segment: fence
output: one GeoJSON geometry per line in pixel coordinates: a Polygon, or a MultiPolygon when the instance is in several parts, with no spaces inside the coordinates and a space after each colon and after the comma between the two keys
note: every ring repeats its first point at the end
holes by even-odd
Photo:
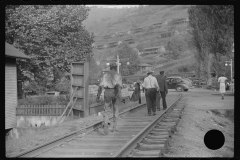
{"type": "MultiPolygon", "coordinates": [[[[16,115],[19,116],[60,116],[64,111],[64,109],[67,107],[64,105],[21,105],[16,108],[16,115]]],[[[65,113],[66,115],[69,111],[69,110],[68,108],[66,113],[65,111],[65,113]]]]}

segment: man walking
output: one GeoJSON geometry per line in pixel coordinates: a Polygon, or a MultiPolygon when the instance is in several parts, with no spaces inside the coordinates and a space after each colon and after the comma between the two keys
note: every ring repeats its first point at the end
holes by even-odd
{"type": "Polygon", "coordinates": [[[152,76],[153,71],[148,71],[147,74],[148,75],[144,80],[143,85],[145,92],[146,102],[147,100],[148,115],[151,116],[152,111],[154,116],[155,114],[156,116],[156,95],[159,90],[159,84],[158,86],[157,80],[156,78],[152,76]]]}
{"type": "MultiPolygon", "coordinates": [[[[160,88],[160,93],[157,94],[160,94],[159,97],[160,97],[161,94],[162,100],[163,105],[163,109],[164,111],[167,107],[166,100],[166,94],[168,94],[168,86],[166,80],[166,78],[164,74],[164,71],[160,71],[160,75],[159,75],[156,77],[158,84],[160,88]]],[[[159,104],[157,107],[157,110],[160,110],[160,99],[161,98],[157,99],[158,102],[156,103],[159,104]]]]}
{"type": "MultiPolygon", "coordinates": [[[[100,83],[97,95],[97,99],[98,101],[102,92],[102,88],[104,88],[104,110],[106,111],[110,108],[108,107],[113,107],[113,130],[111,131],[117,131],[117,124],[119,111],[117,103],[118,104],[122,99],[121,89],[122,87],[122,79],[121,75],[116,72],[117,68],[118,67],[114,64],[111,64],[110,66],[110,70],[109,72],[104,74],[100,83]]],[[[109,119],[106,113],[103,113],[104,121],[105,123],[109,123],[109,119]]]]}

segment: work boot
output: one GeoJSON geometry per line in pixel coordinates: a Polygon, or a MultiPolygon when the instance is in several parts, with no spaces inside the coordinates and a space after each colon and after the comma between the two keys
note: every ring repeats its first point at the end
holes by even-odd
{"type": "Polygon", "coordinates": [[[113,122],[113,127],[111,131],[114,132],[114,131],[117,132],[118,131],[117,128],[117,122],[113,122]]]}

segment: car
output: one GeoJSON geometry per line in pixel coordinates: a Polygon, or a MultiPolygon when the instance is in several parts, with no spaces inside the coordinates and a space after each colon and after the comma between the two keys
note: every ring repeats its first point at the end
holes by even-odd
{"type": "Polygon", "coordinates": [[[52,92],[46,92],[45,95],[55,96],[59,96],[60,92],[54,91],[50,91],[52,92]]]}
{"type": "Polygon", "coordinates": [[[208,83],[204,80],[200,79],[194,79],[193,81],[193,85],[206,85],[208,83]]]}
{"type": "Polygon", "coordinates": [[[187,83],[189,87],[189,88],[193,88],[193,84],[191,80],[187,78],[183,78],[183,81],[187,83]]]}
{"type": "Polygon", "coordinates": [[[168,89],[174,89],[180,92],[183,91],[188,91],[189,89],[189,87],[185,79],[184,81],[182,77],[177,77],[177,76],[175,77],[167,77],[166,80],[168,85],[168,89]]]}
{"type": "Polygon", "coordinates": [[[128,89],[128,91],[134,91],[134,89],[135,89],[133,84],[131,84],[128,89]]]}

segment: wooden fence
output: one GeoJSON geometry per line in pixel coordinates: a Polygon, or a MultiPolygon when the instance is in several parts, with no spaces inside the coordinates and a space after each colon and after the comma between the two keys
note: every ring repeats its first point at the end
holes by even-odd
{"type": "MultiPolygon", "coordinates": [[[[16,115],[19,116],[59,116],[63,113],[65,108],[66,108],[66,105],[21,105],[16,108],[16,115]]],[[[68,108],[66,113],[65,111],[65,116],[69,111],[69,109],[68,108]]]]}

